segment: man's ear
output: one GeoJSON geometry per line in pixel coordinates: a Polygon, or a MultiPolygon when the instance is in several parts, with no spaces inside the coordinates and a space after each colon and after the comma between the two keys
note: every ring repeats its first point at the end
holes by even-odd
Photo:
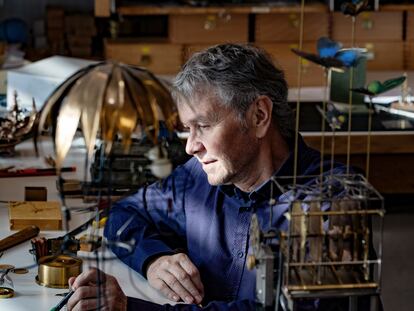
{"type": "Polygon", "coordinates": [[[272,111],[273,105],[271,99],[267,96],[259,96],[253,104],[253,125],[256,129],[256,137],[261,138],[265,136],[271,124],[272,120],[272,111]]]}

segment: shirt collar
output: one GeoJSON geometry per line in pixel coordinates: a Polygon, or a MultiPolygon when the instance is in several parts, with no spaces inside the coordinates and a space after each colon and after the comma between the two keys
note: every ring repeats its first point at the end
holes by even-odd
{"type": "MultiPolygon", "coordinates": [[[[270,199],[268,198],[278,196],[282,193],[273,182],[269,179],[252,191],[253,192],[247,193],[242,191],[233,185],[220,185],[219,190],[228,196],[247,201],[256,201],[270,199]]],[[[275,173],[272,177],[293,176],[294,166],[294,153],[295,149],[294,144],[295,137],[293,136],[288,142],[290,152],[288,157],[279,169],[275,173]]],[[[308,155],[309,151],[313,150],[307,146],[300,134],[299,133],[298,142],[298,167],[297,174],[300,175],[304,172],[309,164],[308,155]]],[[[277,181],[283,185],[292,183],[291,177],[277,181]]]]}

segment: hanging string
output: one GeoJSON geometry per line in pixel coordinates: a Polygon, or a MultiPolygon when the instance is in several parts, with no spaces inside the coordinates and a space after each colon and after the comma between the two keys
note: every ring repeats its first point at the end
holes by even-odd
{"type": "Polygon", "coordinates": [[[322,111],[321,132],[321,144],[320,148],[321,152],[320,165],[320,183],[322,189],[323,175],[323,169],[325,142],[325,133],[326,129],[325,122],[326,109],[328,98],[328,93],[330,89],[331,73],[331,69],[329,68],[325,68],[326,83],[325,88],[324,96],[322,104],[322,111]]]}
{"type": "MultiPolygon", "coordinates": [[[[294,156],[293,179],[293,185],[295,186],[296,184],[298,164],[298,151],[299,129],[300,103],[301,99],[302,72],[302,58],[298,57],[298,68],[297,91],[296,113],[295,136],[294,156]]],[[[301,0],[300,15],[300,22],[299,41],[299,45],[298,49],[302,51],[303,42],[304,20],[304,10],[305,0],[301,0]]]]}
{"type": "MultiPolygon", "coordinates": [[[[349,97],[348,118],[348,123],[347,150],[346,171],[347,175],[349,174],[350,170],[350,165],[351,143],[351,137],[352,115],[353,93],[352,89],[353,87],[353,80],[354,68],[355,67],[351,66],[349,72],[350,72],[349,83],[349,97]]],[[[354,48],[355,44],[355,29],[356,17],[352,15],[351,40],[351,48],[354,48]]]]}
{"type": "Polygon", "coordinates": [[[369,102],[368,115],[368,130],[367,143],[367,147],[366,170],[366,177],[367,181],[369,181],[370,161],[370,156],[371,142],[372,124],[373,104],[372,100],[372,96],[369,96],[370,104],[369,102]]]}

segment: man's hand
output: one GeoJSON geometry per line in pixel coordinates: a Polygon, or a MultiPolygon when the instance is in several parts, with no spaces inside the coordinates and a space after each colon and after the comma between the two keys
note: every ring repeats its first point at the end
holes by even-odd
{"type": "Polygon", "coordinates": [[[153,261],[149,266],[147,270],[147,278],[150,285],[156,289],[161,291],[165,296],[174,301],[179,301],[180,299],[187,303],[193,303],[200,304],[204,296],[204,288],[200,278],[199,271],[187,256],[186,254],[180,253],[174,255],[162,256],[153,261]]]}
{"type": "Polygon", "coordinates": [[[69,300],[67,304],[67,310],[71,311],[90,310],[97,310],[98,306],[98,301],[97,297],[98,293],[98,286],[97,282],[99,274],[101,284],[100,289],[100,310],[115,311],[127,311],[127,298],[121,289],[117,281],[113,276],[107,274],[97,269],[93,268],[88,271],[82,273],[76,278],[73,277],[69,279],[69,285],[75,292],[69,300]]]}

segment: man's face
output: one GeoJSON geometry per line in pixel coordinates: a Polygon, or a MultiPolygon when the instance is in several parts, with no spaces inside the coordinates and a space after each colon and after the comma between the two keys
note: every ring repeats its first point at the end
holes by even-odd
{"type": "Polygon", "coordinates": [[[196,157],[202,165],[203,169],[208,176],[208,180],[211,185],[217,185],[231,183],[237,185],[242,184],[251,173],[251,169],[255,166],[255,155],[258,143],[251,129],[249,129],[247,120],[247,128],[243,127],[235,111],[231,110],[220,105],[210,98],[206,98],[194,103],[182,103],[177,106],[182,123],[189,132],[186,148],[187,153],[196,157]]]}

